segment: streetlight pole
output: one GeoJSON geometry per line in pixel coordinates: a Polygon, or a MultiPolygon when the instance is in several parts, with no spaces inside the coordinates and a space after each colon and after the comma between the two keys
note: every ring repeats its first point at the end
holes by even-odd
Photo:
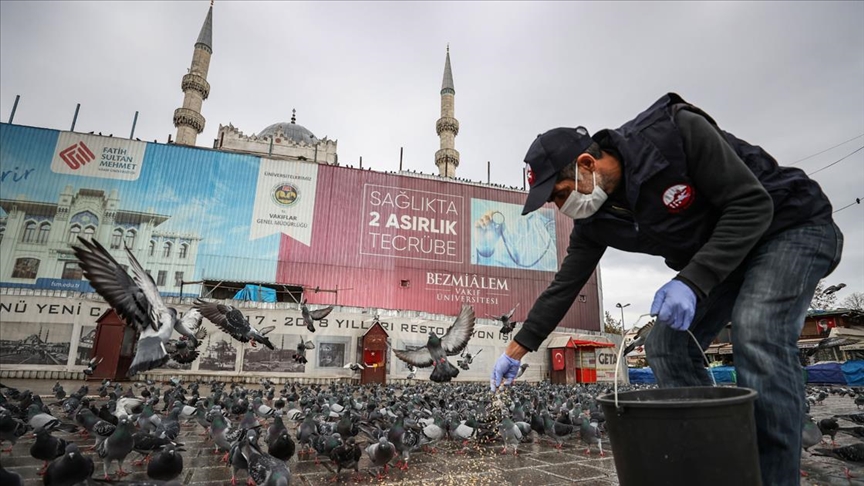
{"type": "Polygon", "coordinates": [[[624,304],[623,305],[619,302],[615,306],[621,310],[621,320],[622,332],[622,336],[626,335],[624,323],[624,313],[623,309],[626,307],[631,305],[630,303],[624,304]]]}

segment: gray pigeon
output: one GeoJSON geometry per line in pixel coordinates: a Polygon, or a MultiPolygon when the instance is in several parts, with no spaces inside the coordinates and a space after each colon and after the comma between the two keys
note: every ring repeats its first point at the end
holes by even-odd
{"type": "Polygon", "coordinates": [[[301,301],[301,311],[304,323],[309,331],[314,333],[316,330],[314,325],[314,321],[324,319],[333,309],[333,305],[312,311],[308,310],[306,298],[301,301]]]}
{"type": "Polygon", "coordinates": [[[143,268],[134,256],[129,248],[124,248],[132,274],[131,278],[127,272],[108,251],[95,239],[89,240],[79,236],[78,240],[83,247],[73,245],[73,251],[78,259],[84,275],[95,289],[123,319],[130,326],[140,333],[135,356],[128,372],[129,376],[161,366],[168,360],[165,344],[170,338],[173,330],[192,339],[197,345],[197,341],[189,325],[194,323],[194,319],[189,319],[188,314],[179,320],[177,310],[166,306],[152,278],[143,268]]]}
{"type": "Polygon", "coordinates": [[[637,348],[644,345],[648,335],[649,335],[651,330],[653,329],[654,321],[650,321],[638,330],[631,343],[626,346],[623,352],[625,356],[637,348]]]}
{"type": "MultiPolygon", "coordinates": [[[[366,449],[366,452],[373,465],[379,467],[383,467],[384,474],[388,472],[389,462],[394,458],[396,451],[394,446],[385,435],[379,438],[377,443],[370,444],[366,449]]],[[[378,480],[383,479],[383,475],[378,474],[378,480]]]]}
{"type": "Polygon", "coordinates": [[[459,370],[448,361],[446,357],[459,354],[467,345],[474,331],[475,315],[473,307],[469,306],[463,306],[460,314],[441,339],[434,332],[430,332],[427,344],[423,347],[413,350],[394,350],[394,354],[407,364],[423,368],[433,366],[433,371],[429,379],[436,382],[447,382],[459,375],[459,370]]]}
{"type": "Polygon", "coordinates": [[[509,445],[513,445],[513,451],[514,455],[518,454],[518,445],[523,439],[523,435],[521,430],[509,417],[505,417],[499,426],[499,430],[504,442],[504,446],[501,454],[506,454],[509,445]]]}
{"type": "Polygon", "coordinates": [[[514,381],[522,376],[525,372],[529,366],[529,364],[527,363],[522,363],[520,366],[516,376],[514,379],[514,381]]]}
{"type": "Polygon", "coordinates": [[[501,321],[502,325],[500,331],[501,335],[506,335],[513,331],[518,322],[512,321],[511,320],[515,312],[519,305],[518,302],[508,313],[500,316],[494,316],[487,314],[488,317],[491,317],[496,320],[501,321]]]}
{"type": "Polygon", "coordinates": [[[256,485],[273,486],[287,486],[290,484],[291,474],[289,469],[287,463],[261,451],[247,440],[242,443],[241,451],[248,464],[248,473],[256,485]]]}
{"type": "Polygon", "coordinates": [[[221,330],[235,339],[241,342],[251,342],[252,347],[256,347],[256,342],[264,345],[272,350],[276,348],[265,335],[274,330],[276,326],[268,326],[261,329],[260,331],[251,325],[241,311],[229,305],[225,305],[212,302],[207,302],[197,299],[193,304],[200,313],[214,324],[221,330]]]}
{"type": "Polygon", "coordinates": [[[123,462],[128,455],[134,448],[134,439],[133,437],[134,427],[129,419],[124,418],[119,421],[114,433],[102,442],[97,448],[97,454],[103,460],[104,474],[104,479],[109,481],[108,469],[111,462],[118,461],[118,468],[117,475],[122,476],[130,474],[122,469],[123,462]]]}
{"type": "Polygon", "coordinates": [[[87,367],[83,371],[84,374],[88,376],[92,376],[97,366],[102,362],[104,358],[99,356],[95,356],[89,360],[87,367]]]}
{"type": "Polygon", "coordinates": [[[50,463],[43,479],[45,486],[64,486],[76,484],[85,481],[92,476],[94,469],[94,465],[93,460],[81,454],[77,445],[73,443],[66,444],[65,453],[50,463]]]}
{"type": "Polygon", "coordinates": [[[812,418],[808,415],[804,415],[802,421],[803,422],[802,429],[802,447],[804,450],[809,452],[809,448],[821,442],[823,435],[812,418]]]}
{"type": "Polygon", "coordinates": [[[599,447],[599,452],[601,457],[605,455],[602,448],[601,438],[601,434],[596,423],[590,422],[590,412],[586,410],[580,426],[580,437],[583,443],[587,444],[586,454],[590,454],[591,445],[595,444],[599,447]]]}
{"type": "Polygon", "coordinates": [[[163,450],[154,456],[147,466],[147,476],[152,479],[164,481],[169,481],[178,477],[183,469],[183,458],[180,452],[185,450],[173,443],[168,443],[163,450]]]}
{"type": "Polygon", "coordinates": [[[308,362],[306,358],[306,351],[309,349],[313,349],[316,347],[312,341],[308,341],[304,338],[301,339],[297,346],[295,354],[292,356],[295,362],[304,364],[308,362]]]}

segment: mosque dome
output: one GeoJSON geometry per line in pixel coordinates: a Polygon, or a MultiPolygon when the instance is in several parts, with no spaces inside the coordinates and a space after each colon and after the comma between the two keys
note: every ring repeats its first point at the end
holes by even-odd
{"type": "Polygon", "coordinates": [[[296,124],[296,115],[292,113],[291,122],[281,122],[275,123],[267,127],[258,134],[258,138],[269,137],[274,137],[279,133],[283,134],[286,138],[298,143],[302,142],[311,145],[319,142],[318,138],[309,130],[301,125],[296,124]]]}

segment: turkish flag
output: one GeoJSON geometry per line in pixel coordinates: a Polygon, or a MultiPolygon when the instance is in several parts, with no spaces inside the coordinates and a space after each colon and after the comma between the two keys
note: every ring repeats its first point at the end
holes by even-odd
{"type": "Polygon", "coordinates": [[[553,370],[558,371],[565,369],[565,361],[564,354],[563,350],[559,349],[552,349],[552,362],[553,370]]]}

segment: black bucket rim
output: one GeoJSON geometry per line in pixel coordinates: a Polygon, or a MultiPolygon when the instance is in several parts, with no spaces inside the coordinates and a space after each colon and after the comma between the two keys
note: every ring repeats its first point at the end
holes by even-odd
{"type": "MultiPolygon", "coordinates": [[[[618,393],[618,406],[632,408],[704,408],[734,405],[755,401],[758,394],[755,390],[744,387],[725,387],[700,386],[696,387],[656,388],[641,390],[635,390],[618,393]],[[715,398],[708,398],[688,400],[628,400],[626,396],[646,392],[673,392],[686,389],[698,392],[702,390],[733,390],[743,392],[735,396],[715,398]]],[[[596,400],[601,404],[605,404],[614,408],[616,404],[614,392],[602,396],[598,396],[596,400]]]]}

